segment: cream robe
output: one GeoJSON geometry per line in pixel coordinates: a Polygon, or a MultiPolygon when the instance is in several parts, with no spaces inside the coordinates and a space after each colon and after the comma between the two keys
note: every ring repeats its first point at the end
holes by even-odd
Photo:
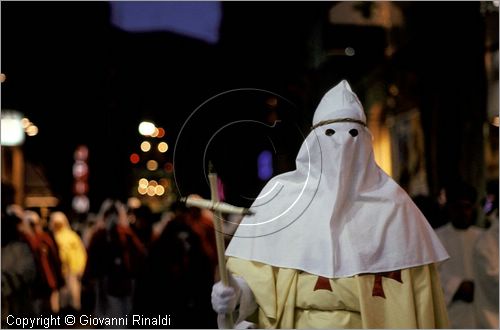
{"type": "Polygon", "coordinates": [[[237,258],[229,257],[227,265],[230,271],[235,275],[243,277],[254,294],[259,309],[248,320],[257,323],[257,328],[448,328],[448,318],[438,275],[434,264],[415,267],[401,270],[401,282],[391,278],[382,277],[382,286],[385,297],[373,296],[375,279],[375,274],[358,275],[344,278],[328,279],[329,287],[317,289],[318,276],[293,269],[279,268],[260,263],[237,258]]]}

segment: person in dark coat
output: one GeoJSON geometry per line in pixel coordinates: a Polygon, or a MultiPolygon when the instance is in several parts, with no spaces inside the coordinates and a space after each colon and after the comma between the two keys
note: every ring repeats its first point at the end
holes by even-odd
{"type": "Polygon", "coordinates": [[[215,249],[215,245],[207,251],[204,247],[211,244],[206,237],[213,233],[213,227],[207,226],[210,232],[200,235],[200,228],[206,227],[206,223],[197,223],[201,215],[199,209],[192,208],[188,209],[178,206],[174,217],[166,226],[159,237],[152,246],[148,260],[147,273],[143,282],[142,290],[148,294],[143,294],[137,303],[138,309],[135,311],[145,315],[171,315],[171,326],[177,328],[217,328],[216,315],[211,308],[210,297],[211,288],[214,282],[214,266],[212,253],[215,249]]]}
{"type": "Polygon", "coordinates": [[[8,314],[17,316],[15,317],[29,317],[34,315],[33,306],[31,302],[32,293],[31,288],[35,282],[36,276],[36,270],[35,259],[28,244],[23,239],[19,230],[22,219],[15,212],[11,212],[10,207],[11,205],[5,197],[12,196],[9,192],[9,188],[2,183],[1,231],[1,290],[2,328],[8,328],[7,319],[8,314]]]}
{"type": "Polygon", "coordinates": [[[62,272],[61,262],[57,245],[51,235],[44,230],[40,222],[40,216],[34,211],[28,210],[24,212],[24,219],[30,226],[32,230],[34,239],[36,243],[34,251],[38,274],[37,279],[37,283],[34,288],[36,307],[38,314],[44,314],[48,312],[58,313],[60,309],[59,298],[59,289],[64,286],[64,278],[62,272]]]}
{"type": "Polygon", "coordinates": [[[135,287],[135,279],[144,267],[146,250],[144,246],[128,224],[126,207],[120,202],[108,200],[104,202],[100,213],[101,217],[96,225],[96,229],[92,235],[88,248],[88,259],[82,281],[87,288],[91,286],[95,293],[94,315],[98,317],[124,317],[132,312],[132,299],[135,287]]]}

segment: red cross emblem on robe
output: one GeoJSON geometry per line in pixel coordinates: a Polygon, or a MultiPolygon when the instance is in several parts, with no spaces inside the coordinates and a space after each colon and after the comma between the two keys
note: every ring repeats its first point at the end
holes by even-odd
{"type": "Polygon", "coordinates": [[[385,295],[382,283],[382,278],[384,277],[392,279],[398,281],[399,283],[403,283],[401,277],[401,270],[398,270],[394,271],[372,274],[375,275],[374,284],[372,292],[372,296],[378,296],[384,298],[385,298],[385,295]]]}
{"type": "Polygon", "coordinates": [[[318,278],[314,288],[313,291],[322,290],[332,291],[332,290],[329,279],[324,277],[318,276],[318,278]]]}
{"type": "MultiPolygon", "coordinates": [[[[385,272],[381,273],[369,274],[364,275],[375,275],[374,282],[372,292],[372,296],[376,296],[386,298],[385,295],[382,283],[382,278],[384,277],[389,278],[403,284],[401,277],[401,273],[400,269],[395,271],[385,272]]],[[[315,285],[313,291],[322,290],[332,291],[332,288],[329,279],[319,275],[315,285]]]]}

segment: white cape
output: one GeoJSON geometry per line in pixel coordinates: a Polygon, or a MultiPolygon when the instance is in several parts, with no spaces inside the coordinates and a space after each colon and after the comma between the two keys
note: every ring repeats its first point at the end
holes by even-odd
{"type": "Polygon", "coordinates": [[[378,167],[374,160],[370,133],[366,127],[352,120],[366,122],[363,108],[345,80],[325,94],[316,111],[313,122],[317,124],[326,120],[346,119],[351,120],[323,124],[313,129],[302,144],[296,160],[296,170],[279,175],[270,180],[251,206],[254,215],[244,217],[226,251],[226,255],[269,264],[273,266],[303,270],[309,273],[330,278],[346,277],[361,273],[384,272],[437,262],[446,259],[448,255],[427,221],[403,189],[378,167]],[[335,130],[334,135],[326,135],[327,130],[335,130]]]}

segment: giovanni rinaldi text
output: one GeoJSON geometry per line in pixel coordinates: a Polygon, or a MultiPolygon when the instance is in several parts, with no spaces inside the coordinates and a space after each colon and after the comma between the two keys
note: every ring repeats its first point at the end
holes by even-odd
{"type": "Polygon", "coordinates": [[[20,328],[27,329],[60,327],[77,325],[84,326],[95,326],[99,327],[106,326],[141,326],[145,327],[150,326],[171,326],[171,319],[170,315],[145,316],[140,314],[127,315],[123,317],[95,317],[91,315],[86,315],[84,314],[79,316],[70,315],[62,316],[43,316],[41,315],[37,317],[17,317],[13,315],[8,315],[6,320],[8,325],[20,328]]]}

